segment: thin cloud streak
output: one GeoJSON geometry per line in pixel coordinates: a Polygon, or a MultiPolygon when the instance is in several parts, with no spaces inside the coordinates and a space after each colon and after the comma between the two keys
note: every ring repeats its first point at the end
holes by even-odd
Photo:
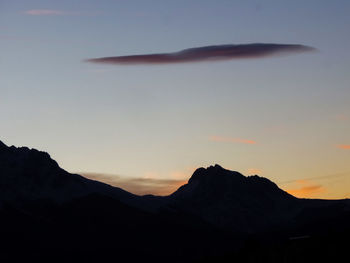
{"type": "Polygon", "coordinates": [[[233,45],[235,44],[207,46],[185,49],[177,52],[169,53],[142,54],[138,55],[118,56],[87,59],[87,62],[107,64],[116,64],[120,65],[133,64],[162,64],[185,63],[196,62],[225,60],[240,59],[257,58],[270,57],[276,55],[297,53],[315,51],[316,49],[312,47],[296,44],[282,44],[260,43],[254,43],[250,44],[245,44],[233,45]]]}
{"type": "Polygon", "coordinates": [[[305,186],[300,188],[294,189],[288,189],[285,191],[292,195],[297,197],[302,198],[312,197],[316,195],[317,194],[325,193],[326,191],[326,189],[320,185],[314,185],[310,186],[305,186]]]}
{"type": "Polygon", "coordinates": [[[28,10],[24,11],[25,14],[30,15],[36,16],[47,15],[70,15],[75,13],[73,12],[68,12],[59,10],[43,9],[31,9],[33,10],[28,10]]]}
{"type": "Polygon", "coordinates": [[[349,177],[350,172],[345,172],[343,173],[331,174],[327,175],[311,177],[300,179],[285,181],[281,182],[277,182],[278,185],[282,185],[282,188],[289,193],[295,196],[302,198],[324,198],[324,194],[329,194],[329,189],[324,185],[329,185],[329,181],[334,182],[333,180],[338,179],[341,177],[349,177]],[[321,180],[325,180],[328,181],[322,184],[317,183],[321,180]]]}
{"type": "Polygon", "coordinates": [[[339,121],[348,121],[349,120],[349,116],[348,116],[344,114],[337,114],[336,116],[335,114],[335,119],[339,121]]]}
{"type": "Polygon", "coordinates": [[[129,178],[116,175],[105,174],[95,173],[80,173],[85,177],[94,180],[100,181],[108,184],[113,186],[121,188],[135,194],[140,195],[152,194],[155,195],[168,195],[172,193],[176,190],[188,181],[183,180],[171,179],[147,178],[141,177],[133,178],[129,178]]]}
{"type": "Polygon", "coordinates": [[[341,145],[337,145],[337,148],[346,150],[350,150],[350,143],[349,145],[343,144],[339,144],[341,145]]]}
{"type": "Polygon", "coordinates": [[[27,38],[21,37],[12,35],[0,35],[0,40],[18,40],[29,39],[27,38]]]}
{"type": "Polygon", "coordinates": [[[318,184],[313,184],[307,179],[299,179],[301,180],[296,180],[295,183],[296,186],[292,188],[286,189],[287,190],[285,191],[294,196],[301,198],[315,197],[316,195],[325,193],[327,189],[323,186],[318,184]]]}
{"type": "Polygon", "coordinates": [[[304,180],[310,181],[313,180],[317,180],[332,179],[340,177],[349,176],[350,176],[350,172],[346,172],[342,173],[332,174],[327,175],[304,178],[304,179],[291,180],[279,182],[276,183],[281,184],[286,184],[290,183],[299,182],[299,183],[304,180]]]}
{"type": "Polygon", "coordinates": [[[88,12],[80,12],[68,11],[49,9],[30,9],[32,10],[27,10],[23,12],[24,14],[34,16],[71,16],[90,15],[96,15],[100,13],[95,12],[94,13],[88,12]]]}
{"type": "Polygon", "coordinates": [[[257,144],[257,142],[253,140],[244,139],[238,138],[226,137],[222,136],[218,136],[212,135],[214,136],[210,136],[209,139],[210,141],[219,142],[239,143],[246,144],[257,144]]]}

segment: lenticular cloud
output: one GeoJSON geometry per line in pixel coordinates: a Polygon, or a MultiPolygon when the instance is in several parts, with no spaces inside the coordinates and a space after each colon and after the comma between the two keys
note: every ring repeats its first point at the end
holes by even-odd
{"type": "Polygon", "coordinates": [[[161,64],[184,63],[208,61],[214,61],[238,59],[259,58],[268,57],[281,54],[288,54],[313,51],[317,49],[312,47],[296,44],[281,44],[259,43],[255,43],[251,44],[243,44],[235,45],[231,44],[227,45],[219,45],[199,47],[185,49],[177,52],[167,53],[144,54],[121,56],[114,56],[88,59],[87,62],[124,65],[125,64],[161,64]]]}

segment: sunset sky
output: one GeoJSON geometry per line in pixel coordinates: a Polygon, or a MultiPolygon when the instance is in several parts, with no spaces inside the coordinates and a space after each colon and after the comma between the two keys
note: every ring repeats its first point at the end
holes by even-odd
{"type": "MultiPolygon", "coordinates": [[[[196,168],[217,163],[227,169],[239,171],[245,175],[258,174],[275,182],[283,189],[299,197],[326,198],[350,198],[350,0],[245,1],[210,1],[206,0],[190,1],[140,1],[126,0],[106,1],[0,0],[0,139],[8,145],[27,146],[46,151],[66,170],[110,183],[140,194],[148,193],[163,194],[169,193],[188,179],[196,168]],[[124,64],[114,57],[170,53],[193,48],[216,46],[203,52],[222,52],[221,45],[241,45],[253,43],[290,44],[316,48],[309,52],[293,52],[279,56],[226,57],[221,61],[177,61],[173,64],[168,61],[139,63],[139,57],[132,57],[132,63],[124,64]],[[113,56],[113,63],[93,60],[113,56]]],[[[194,49],[195,55],[204,49],[194,49]]]]}

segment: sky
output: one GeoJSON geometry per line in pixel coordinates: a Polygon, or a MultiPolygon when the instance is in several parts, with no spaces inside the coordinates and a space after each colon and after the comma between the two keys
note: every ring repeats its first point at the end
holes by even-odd
{"type": "Polygon", "coordinates": [[[346,0],[272,1],[217,1],[202,0],[198,1],[135,1],[131,0],[99,1],[80,0],[72,1],[0,0],[0,140],[9,145],[26,146],[46,151],[66,170],[122,187],[135,193],[168,194],[187,181],[196,168],[217,164],[245,175],[258,174],[275,182],[283,189],[299,197],[336,199],[350,197],[350,15],[350,2],[346,0]],[[315,48],[314,52],[293,52],[279,56],[226,57],[221,60],[190,61],[175,63],[141,63],[136,55],[165,54],[196,48],[189,53],[202,51],[201,47],[216,46],[215,51],[222,52],[222,45],[245,45],[254,43],[289,44],[315,48]],[[125,56],[132,56],[132,63],[115,63],[125,56]],[[94,63],[105,57],[112,58],[113,63],[94,63]]]}

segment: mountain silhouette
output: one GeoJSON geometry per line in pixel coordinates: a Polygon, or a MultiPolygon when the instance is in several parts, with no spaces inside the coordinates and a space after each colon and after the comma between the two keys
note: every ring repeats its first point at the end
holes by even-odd
{"type": "Polygon", "coordinates": [[[60,203],[91,194],[98,193],[116,198],[120,200],[130,200],[136,197],[136,196],[119,188],[110,186],[100,182],[88,179],[76,174],[71,174],[59,167],[56,161],[53,160],[48,153],[25,147],[18,148],[13,146],[7,147],[4,143],[0,141],[0,205],[7,202],[13,205],[21,205],[28,202],[43,199],[54,201],[60,203]]]}
{"type": "Polygon", "coordinates": [[[256,175],[247,177],[237,172],[227,170],[218,165],[197,169],[186,184],[170,195],[166,196],[137,196],[120,188],[85,178],[76,174],[71,174],[61,168],[47,153],[25,147],[9,147],[0,141],[0,251],[3,258],[10,262],[52,262],[65,260],[68,256],[73,262],[90,261],[106,262],[113,258],[118,262],[298,262],[307,262],[324,259],[333,259],[347,254],[345,246],[347,237],[350,232],[350,200],[325,200],[299,199],[285,192],[268,179],[256,175]],[[291,261],[282,261],[286,256],[291,261]]]}
{"type": "Polygon", "coordinates": [[[282,190],[275,184],[267,179],[256,175],[247,177],[237,172],[227,170],[218,165],[197,169],[189,180],[188,184],[184,185],[171,195],[174,205],[183,209],[189,213],[193,213],[198,216],[218,226],[241,232],[253,232],[275,222],[279,222],[290,214],[290,209],[297,205],[298,199],[282,190]]]}

